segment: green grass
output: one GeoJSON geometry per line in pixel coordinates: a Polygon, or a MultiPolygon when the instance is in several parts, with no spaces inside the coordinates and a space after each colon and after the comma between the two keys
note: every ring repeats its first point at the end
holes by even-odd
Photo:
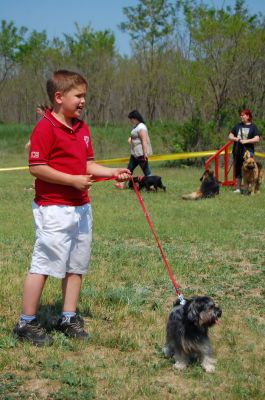
{"type": "MultiPolygon", "coordinates": [[[[174,371],[171,360],[164,359],[162,352],[165,336],[165,323],[175,295],[155,241],[132,190],[118,191],[111,182],[96,183],[91,191],[94,221],[93,249],[89,275],[84,278],[79,308],[92,339],[84,344],[67,338],[53,331],[54,345],[48,348],[38,348],[16,342],[10,334],[20,312],[22,285],[30,260],[34,240],[33,223],[31,212],[32,192],[24,191],[24,187],[31,184],[32,179],[26,171],[0,172],[0,221],[0,269],[1,273],[0,294],[0,399],[84,399],[141,400],[202,399],[211,400],[264,399],[265,289],[264,248],[265,191],[262,185],[260,196],[239,196],[232,193],[231,189],[223,188],[219,197],[202,201],[188,202],[181,199],[181,195],[194,190],[199,184],[200,169],[184,168],[162,168],[152,163],[153,172],[162,176],[168,192],[142,193],[142,197],[176,280],[180,284],[185,297],[202,294],[211,295],[224,311],[219,324],[209,332],[217,360],[216,372],[212,375],[204,373],[199,365],[192,365],[183,372],[174,371]]],[[[48,325],[52,326],[61,306],[60,281],[51,278],[45,287],[40,308],[40,317],[43,322],[48,318],[48,325]]]]}

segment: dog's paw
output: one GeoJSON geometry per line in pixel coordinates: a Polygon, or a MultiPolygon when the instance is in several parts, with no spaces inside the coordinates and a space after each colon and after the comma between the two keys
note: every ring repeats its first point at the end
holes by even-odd
{"type": "Polygon", "coordinates": [[[212,358],[207,357],[207,358],[204,359],[202,363],[202,368],[203,368],[205,372],[210,373],[214,373],[215,371],[215,360],[212,358]]]}
{"type": "Polygon", "coordinates": [[[186,367],[187,366],[186,363],[178,361],[177,360],[173,366],[175,369],[180,370],[184,370],[186,367]]]}
{"type": "Polygon", "coordinates": [[[174,352],[169,348],[171,347],[166,346],[164,347],[163,347],[162,351],[165,357],[170,358],[174,355],[174,352]]]}

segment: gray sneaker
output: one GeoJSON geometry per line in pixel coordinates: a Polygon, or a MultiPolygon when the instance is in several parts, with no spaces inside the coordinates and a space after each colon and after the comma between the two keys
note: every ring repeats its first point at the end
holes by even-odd
{"type": "Polygon", "coordinates": [[[47,335],[45,330],[39,323],[35,317],[35,319],[29,322],[23,321],[19,321],[15,326],[13,330],[13,336],[19,340],[22,341],[27,341],[31,343],[36,346],[52,345],[53,341],[53,340],[51,336],[47,335]]]}
{"type": "Polygon", "coordinates": [[[72,338],[83,339],[89,339],[89,336],[87,332],[83,329],[84,327],[84,322],[83,320],[80,316],[76,315],[75,316],[69,317],[63,317],[59,319],[57,326],[57,330],[58,330],[63,333],[67,336],[72,338]]]}

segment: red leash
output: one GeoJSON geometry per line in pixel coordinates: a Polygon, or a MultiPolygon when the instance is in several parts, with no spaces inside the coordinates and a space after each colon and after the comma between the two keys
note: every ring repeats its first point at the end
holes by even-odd
{"type": "MultiPolygon", "coordinates": [[[[134,181],[132,175],[130,179],[131,179],[133,187],[139,203],[143,211],[145,217],[156,241],[159,249],[168,274],[171,280],[181,304],[185,304],[185,300],[182,294],[179,289],[179,285],[177,284],[170,268],[163,250],[159,240],[154,229],[152,222],[146,209],[142,199],[139,192],[138,188],[134,181]]],[[[98,181],[109,180],[114,180],[115,178],[113,177],[111,178],[97,178],[94,180],[98,181]]]]}

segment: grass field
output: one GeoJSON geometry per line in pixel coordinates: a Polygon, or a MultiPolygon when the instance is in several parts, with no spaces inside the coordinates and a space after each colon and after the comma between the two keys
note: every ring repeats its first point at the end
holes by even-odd
{"type": "MultiPolygon", "coordinates": [[[[38,348],[16,342],[10,334],[20,312],[22,285],[30,261],[34,237],[31,207],[33,193],[23,190],[33,182],[27,171],[0,172],[0,274],[0,400],[25,399],[87,400],[92,399],[107,400],[215,400],[264,399],[265,323],[264,313],[265,299],[265,272],[264,261],[265,245],[264,222],[265,186],[261,186],[261,193],[253,197],[233,194],[231,189],[223,187],[218,198],[186,203],[180,196],[197,188],[202,169],[190,168],[164,168],[153,163],[153,173],[162,176],[168,192],[142,193],[142,197],[176,280],[186,298],[195,295],[210,295],[222,307],[223,313],[220,323],[209,331],[217,361],[215,374],[206,374],[197,363],[180,372],[174,370],[171,361],[164,358],[162,348],[164,344],[166,319],[176,296],[154,239],[133,191],[115,189],[112,182],[102,182],[94,185],[91,192],[94,220],[94,237],[90,273],[84,278],[79,308],[91,337],[90,341],[83,343],[68,339],[53,330],[54,344],[48,348],[38,348]]],[[[8,128],[0,126],[0,168],[27,165],[24,147],[31,128],[20,126],[8,128]]],[[[61,308],[60,281],[50,278],[44,291],[38,316],[51,330],[61,308]]],[[[108,138],[109,130],[98,129],[95,142],[97,158],[126,156],[127,148],[117,146],[127,134],[122,128],[114,134],[113,144],[108,138]]],[[[154,142],[154,150],[161,148],[158,136],[154,142]]]]}
{"type": "MultiPolygon", "coordinates": [[[[159,168],[153,163],[153,172],[162,176],[168,192],[142,193],[143,199],[176,280],[181,286],[185,297],[200,294],[211,295],[224,310],[220,323],[211,330],[210,334],[217,361],[215,374],[205,374],[199,365],[192,365],[183,372],[174,371],[171,361],[162,356],[167,315],[176,296],[152,235],[133,192],[129,190],[118,191],[110,181],[94,184],[91,194],[94,216],[94,239],[90,272],[84,279],[80,305],[80,310],[92,338],[87,344],[71,340],[53,331],[54,345],[48,348],[38,348],[16,342],[10,334],[20,312],[22,283],[29,263],[34,239],[31,212],[32,192],[23,191],[32,179],[26,171],[0,173],[1,226],[0,235],[1,300],[0,335],[0,399],[111,399],[116,400],[207,399],[263,399],[265,375],[264,365],[265,321],[264,317],[265,295],[264,254],[265,250],[264,217],[265,190],[255,197],[235,195],[231,190],[223,188],[219,197],[197,202],[184,202],[180,195],[197,187],[201,170],[189,168],[159,168]]],[[[39,317],[51,327],[60,309],[60,282],[52,278],[44,289],[39,317]]]]}

